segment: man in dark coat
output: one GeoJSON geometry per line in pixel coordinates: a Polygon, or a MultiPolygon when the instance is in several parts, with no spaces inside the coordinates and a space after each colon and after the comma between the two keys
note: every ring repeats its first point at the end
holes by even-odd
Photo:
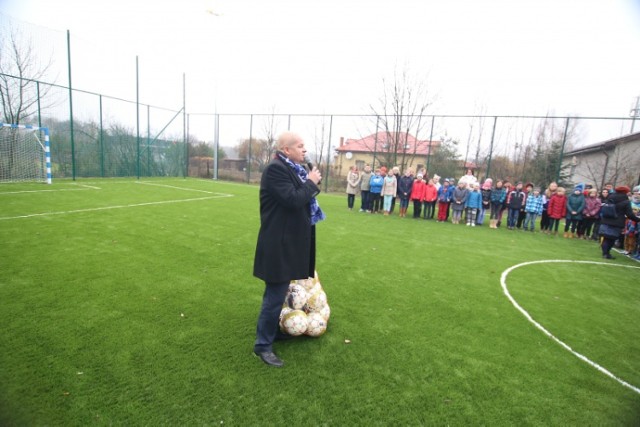
{"type": "Polygon", "coordinates": [[[615,192],[609,195],[606,202],[615,205],[615,216],[608,217],[602,216],[599,232],[602,239],[601,246],[603,259],[613,259],[615,258],[609,253],[615,242],[620,236],[625,225],[625,217],[635,221],[640,221],[640,219],[634,215],[629,198],[630,188],[626,186],[615,187],[615,192]]]}
{"type": "Polygon", "coordinates": [[[321,179],[321,174],[317,168],[307,172],[301,165],[305,162],[306,149],[300,135],[286,131],[277,141],[277,153],[262,174],[260,189],[260,213],[261,223],[255,255],[253,275],[265,281],[265,289],[260,314],[258,320],[254,353],[268,365],[280,367],[284,364],[273,351],[272,346],[278,333],[280,312],[291,280],[304,279],[314,276],[315,264],[315,223],[325,217],[314,198],[320,191],[318,185],[321,179]]]}

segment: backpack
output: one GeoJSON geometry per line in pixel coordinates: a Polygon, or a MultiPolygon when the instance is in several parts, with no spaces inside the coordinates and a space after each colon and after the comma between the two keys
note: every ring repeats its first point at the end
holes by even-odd
{"type": "Polygon", "coordinates": [[[616,205],[609,200],[606,200],[602,205],[601,207],[600,214],[602,218],[605,218],[612,219],[617,217],[616,205]]]}

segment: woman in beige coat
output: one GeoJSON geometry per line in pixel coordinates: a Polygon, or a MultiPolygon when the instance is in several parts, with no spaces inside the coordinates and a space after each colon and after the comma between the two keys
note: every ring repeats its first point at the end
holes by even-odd
{"type": "Polygon", "coordinates": [[[355,198],[355,196],[358,192],[360,185],[361,177],[359,172],[356,166],[352,166],[348,174],[347,179],[347,186],[346,191],[348,199],[348,206],[349,210],[353,209],[355,198]]]}

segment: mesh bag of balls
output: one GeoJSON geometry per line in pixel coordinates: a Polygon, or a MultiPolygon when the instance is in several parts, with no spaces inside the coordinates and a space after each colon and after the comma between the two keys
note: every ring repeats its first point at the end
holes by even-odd
{"type": "Polygon", "coordinates": [[[307,279],[292,281],[289,286],[288,292],[280,316],[280,328],[285,333],[294,336],[299,336],[303,334],[314,337],[320,336],[326,331],[327,325],[330,315],[330,310],[325,293],[319,280],[317,272],[315,272],[315,276],[307,279]]]}

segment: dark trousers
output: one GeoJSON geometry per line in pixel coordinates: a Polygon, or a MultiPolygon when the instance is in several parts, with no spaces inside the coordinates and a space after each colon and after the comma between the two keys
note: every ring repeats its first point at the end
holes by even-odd
{"type": "Polygon", "coordinates": [[[360,209],[364,211],[369,210],[370,210],[370,201],[369,203],[370,195],[370,191],[368,190],[361,190],[361,207],[360,209]]]}
{"type": "Polygon", "coordinates": [[[548,230],[550,225],[550,218],[546,209],[543,209],[540,225],[541,230],[548,230]]]}
{"type": "Polygon", "coordinates": [[[602,254],[605,255],[610,255],[610,251],[613,247],[617,239],[603,236],[601,236],[602,240],[601,244],[602,254]]]}
{"type": "Polygon", "coordinates": [[[571,219],[567,218],[565,223],[565,227],[564,231],[566,232],[571,231],[571,233],[575,233],[581,222],[581,220],[575,219],[571,219]]]}
{"type": "Polygon", "coordinates": [[[519,209],[515,209],[509,208],[508,210],[508,214],[507,223],[508,227],[513,228],[515,227],[518,220],[520,214],[520,210],[519,209]]]}
{"type": "Polygon", "coordinates": [[[423,218],[428,219],[433,219],[435,211],[435,201],[429,202],[425,201],[424,203],[423,201],[423,218]]]}
{"type": "Polygon", "coordinates": [[[272,346],[278,332],[279,326],[279,318],[289,286],[289,282],[279,283],[274,283],[266,282],[260,314],[258,318],[255,343],[254,348],[254,352],[268,352],[272,351],[272,346]]]}
{"type": "Polygon", "coordinates": [[[590,237],[592,232],[592,229],[596,221],[596,218],[592,217],[585,217],[581,223],[579,225],[578,231],[578,235],[583,236],[581,235],[586,235],[586,237],[590,237]]]}
{"type": "Polygon", "coordinates": [[[370,210],[375,213],[382,209],[381,197],[381,193],[370,193],[370,199],[371,197],[370,206],[370,210]]]}
{"type": "Polygon", "coordinates": [[[419,218],[420,216],[422,204],[420,200],[413,200],[413,208],[414,206],[413,213],[413,218],[419,218]]]}
{"type": "Polygon", "coordinates": [[[500,211],[502,208],[502,204],[500,203],[492,203],[491,206],[490,219],[495,220],[497,220],[499,216],[500,211]]]}
{"type": "Polygon", "coordinates": [[[351,209],[353,208],[355,199],[355,194],[348,194],[348,208],[351,209]]]}
{"type": "Polygon", "coordinates": [[[597,240],[599,239],[599,235],[600,219],[598,218],[596,218],[593,225],[593,229],[592,236],[591,235],[592,240],[597,240]]]}
{"type": "Polygon", "coordinates": [[[526,218],[526,213],[523,208],[518,214],[517,223],[516,227],[519,229],[522,227],[523,223],[526,218]]]}

